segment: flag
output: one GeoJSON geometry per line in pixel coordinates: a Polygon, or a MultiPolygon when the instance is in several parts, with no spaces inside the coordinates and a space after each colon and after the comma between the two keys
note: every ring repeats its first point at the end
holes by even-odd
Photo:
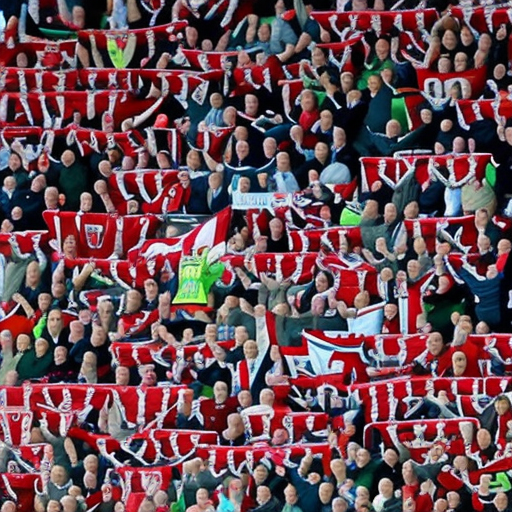
{"type": "Polygon", "coordinates": [[[361,334],[366,335],[374,335],[381,332],[384,316],[384,308],[386,303],[385,301],[378,304],[372,305],[358,310],[356,318],[348,318],[349,332],[359,335],[361,334]]]}
{"type": "Polygon", "coordinates": [[[6,68],[0,79],[4,81],[3,85],[0,89],[9,92],[16,92],[24,90],[28,91],[33,90],[40,90],[44,92],[57,91],[61,92],[77,88],[78,74],[78,70],[43,71],[39,69],[26,69],[6,68]]]}
{"type": "Polygon", "coordinates": [[[108,184],[109,194],[117,210],[122,212],[123,206],[126,211],[126,205],[128,201],[136,196],[141,198],[143,205],[149,205],[158,200],[169,191],[169,187],[178,183],[178,170],[135,170],[133,171],[127,171],[112,174],[108,179],[108,184]]]}
{"type": "Polygon", "coordinates": [[[322,431],[328,428],[328,414],[321,412],[312,413],[314,412],[293,412],[286,415],[283,419],[283,424],[287,426],[287,429],[290,435],[290,442],[300,442],[303,436],[308,432],[315,432],[322,431]]]}
{"type": "Polygon", "coordinates": [[[402,88],[394,91],[391,106],[391,119],[399,121],[404,134],[419,128],[423,124],[421,119],[420,112],[425,103],[425,99],[423,95],[419,90],[411,88],[402,88]]]}
{"type": "Polygon", "coordinates": [[[231,208],[226,208],[220,212],[216,216],[194,230],[190,234],[185,237],[183,244],[183,254],[190,254],[200,248],[206,247],[212,250],[218,247],[226,242],[231,216],[231,208]]]}
{"type": "MultiPolygon", "coordinates": [[[[269,253],[256,253],[253,258],[253,273],[258,276],[262,273],[269,275],[275,275],[278,282],[284,279],[290,279],[297,284],[303,284],[310,283],[313,279],[317,257],[317,254],[313,252],[301,253],[292,252],[283,254],[269,253]]],[[[229,262],[232,268],[237,268],[244,267],[244,259],[234,255],[226,255],[220,260],[224,262],[229,262]]]]}
{"type": "Polygon", "coordinates": [[[104,112],[108,112],[112,115],[115,127],[119,129],[123,121],[128,118],[146,114],[146,115],[162,103],[163,97],[158,99],[152,98],[138,98],[135,93],[120,90],[86,91],[68,90],[65,95],[54,91],[44,93],[30,92],[26,94],[5,92],[0,94],[0,100],[9,102],[9,108],[6,113],[2,115],[1,121],[14,126],[42,126],[45,122],[45,128],[51,128],[51,121],[50,112],[58,113],[60,118],[72,120],[74,112],[79,112],[82,117],[90,120],[101,117],[104,112]]]}
{"type": "Polygon", "coordinates": [[[181,253],[184,255],[190,255],[199,248],[208,248],[212,251],[224,254],[221,250],[227,239],[231,218],[231,209],[229,206],[217,214],[205,223],[198,226],[190,232],[182,236],[153,242],[149,241],[142,245],[138,257],[144,259],[153,258],[158,255],[165,256],[181,253]]]}
{"type": "Polygon", "coordinates": [[[49,63],[53,69],[66,68],[75,62],[76,41],[71,40],[57,42],[43,41],[19,42],[12,48],[5,43],[0,44],[0,66],[15,66],[16,56],[22,53],[26,55],[30,62],[38,63],[33,65],[35,69],[40,69],[46,67],[49,63]]]}
{"type": "Polygon", "coordinates": [[[460,433],[459,425],[462,420],[470,423],[476,428],[480,428],[480,422],[474,418],[456,418],[451,419],[443,418],[444,420],[432,419],[401,421],[394,426],[388,421],[372,423],[366,426],[364,433],[364,447],[371,447],[376,431],[379,433],[385,448],[394,447],[397,440],[402,443],[409,442],[412,459],[419,463],[424,463],[424,456],[434,444],[442,444],[450,456],[465,455],[465,448],[460,433]]]}
{"type": "Polygon", "coordinates": [[[281,351],[288,363],[293,378],[301,374],[310,376],[335,374],[342,375],[346,384],[353,382],[360,378],[367,381],[365,369],[369,362],[365,354],[363,338],[350,335],[349,333],[330,331],[303,331],[302,347],[281,347],[281,351]]]}
{"type": "Polygon", "coordinates": [[[185,493],[181,492],[178,501],[171,504],[171,512],[185,512],[186,510],[186,506],[184,494],[185,493]]]}

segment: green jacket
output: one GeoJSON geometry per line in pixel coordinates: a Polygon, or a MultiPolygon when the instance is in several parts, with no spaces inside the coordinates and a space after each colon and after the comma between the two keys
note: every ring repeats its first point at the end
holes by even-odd
{"type": "Polygon", "coordinates": [[[65,208],[68,211],[78,211],[80,207],[80,196],[88,187],[88,173],[87,168],[78,162],[76,162],[67,168],[62,166],[59,177],[59,189],[63,192],[66,197],[65,208]]]}
{"type": "Polygon", "coordinates": [[[53,353],[50,347],[46,354],[40,358],[36,357],[35,350],[32,348],[25,352],[20,359],[16,368],[19,377],[19,381],[22,382],[29,379],[38,379],[44,377],[47,373],[53,361],[53,353]]]}
{"type": "Polygon", "coordinates": [[[354,480],[354,488],[361,486],[371,490],[373,485],[374,473],[379,462],[372,460],[363,468],[359,468],[351,469],[347,470],[347,478],[350,478],[354,480]]]}

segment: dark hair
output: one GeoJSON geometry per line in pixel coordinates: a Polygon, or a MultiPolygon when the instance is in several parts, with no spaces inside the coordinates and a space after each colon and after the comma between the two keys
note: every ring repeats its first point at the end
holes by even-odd
{"type": "Polygon", "coordinates": [[[297,308],[300,314],[310,310],[313,297],[318,293],[316,286],[316,277],[320,274],[324,274],[328,281],[328,289],[333,287],[334,282],[334,278],[331,273],[324,270],[318,270],[315,274],[312,282],[308,285],[300,299],[300,302],[297,308]]]}
{"type": "MultiPolygon", "coordinates": [[[[342,86],[341,85],[339,72],[334,66],[327,64],[328,65],[321,66],[317,71],[319,75],[326,73],[328,74],[329,83],[338,87],[342,86]]],[[[324,53],[325,55],[325,50],[324,53]]]]}
{"type": "Polygon", "coordinates": [[[385,451],[392,450],[399,458],[400,454],[397,448],[395,447],[388,446],[385,450],[385,451]]]}

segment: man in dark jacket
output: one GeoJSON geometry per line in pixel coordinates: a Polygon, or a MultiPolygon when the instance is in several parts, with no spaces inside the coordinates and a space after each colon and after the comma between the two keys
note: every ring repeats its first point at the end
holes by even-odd
{"type": "Polygon", "coordinates": [[[256,503],[257,501],[258,506],[250,510],[250,512],[280,512],[281,508],[282,508],[279,502],[276,498],[272,496],[270,489],[266,486],[259,486],[257,489],[256,503]]]}
{"type": "Polygon", "coordinates": [[[299,467],[286,470],[281,467],[276,468],[276,473],[281,477],[286,473],[292,485],[296,488],[299,498],[297,505],[304,511],[319,511],[322,507],[322,503],[319,496],[319,490],[321,483],[321,476],[317,473],[309,470],[313,463],[313,459],[312,455],[307,455],[302,460],[299,467]],[[308,475],[305,479],[303,475],[308,475]]]}
{"type": "Polygon", "coordinates": [[[40,175],[33,179],[29,189],[16,188],[12,197],[12,205],[20,207],[23,213],[22,218],[17,227],[20,229],[36,229],[41,230],[45,229],[45,223],[43,219],[42,214],[45,208],[44,197],[44,190],[46,183],[44,176],[40,175]]]}

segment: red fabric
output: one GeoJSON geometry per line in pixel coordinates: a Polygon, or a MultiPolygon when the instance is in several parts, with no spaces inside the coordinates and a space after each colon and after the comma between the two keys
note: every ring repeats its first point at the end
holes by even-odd
{"type": "Polygon", "coordinates": [[[299,119],[299,123],[305,131],[309,131],[317,120],[319,119],[319,114],[318,110],[313,110],[315,111],[309,112],[303,111],[300,116],[299,119]]]}
{"type": "MultiPolygon", "coordinates": [[[[469,18],[470,25],[476,30],[481,33],[488,33],[490,29],[496,29],[503,23],[507,24],[509,20],[508,13],[506,8],[499,8],[493,9],[492,14],[488,15],[483,7],[476,7],[472,12],[469,18]]],[[[461,21],[465,19],[463,10],[459,7],[455,6],[451,11],[451,15],[461,21]]]]}
{"type": "MultiPolygon", "coordinates": [[[[51,67],[59,68],[61,66],[64,68],[70,68],[69,62],[64,58],[72,59],[75,54],[76,41],[71,40],[67,41],[54,42],[46,41],[34,41],[18,43],[13,48],[9,48],[4,42],[0,46],[0,65],[5,66],[16,66],[16,56],[21,53],[25,53],[29,59],[29,63],[32,60],[41,64],[49,57],[51,57],[51,67]]],[[[8,41],[9,36],[6,32],[4,41],[8,41]]]]}
{"type": "Polygon", "coordinates": [[[23,316],[14,314],[7,317],[0,321],[0,330],[7,329],[12,333],[14,340],[20,334],[30,334],[32,330],[33,326],[31,320],[23,316]]]}
{"type": "Polygon", "coordinates": [[[222,128],[215,127],[215,129],[208,129],[198,133],[196,142],[198,149],[204,149],[215,161],[219,161],[223,160],[223,155],[229,140],[235,128],[234,126],[222,128]]]}
{"type": "Polygon", "coordinates": [[[229,397],[223,404],[217,404],[214,399],[200,400],[200,411],[203,416],[204,421],[203,425],[205,430],[215,431],[220,434],[223,430],[227,428],[227,417],[232,413],[237,412],[238,400],[236,397],[229,397]]]}
{"type": "Polygon", "coordinates": [[[403,485],[402,488],[402,498],[404,502],[408,500],[409,499],[415,499],[416,495],[419,491],[419,483],[411,485],[403,485]]]}
{"type": "Polygon", "coordinates": [[[499,255],[496,262],[496,267],[499,273],[503,272],[504,268],[508,258],[509,253],[499,255]]]}
{"type": "Polygon", "coordinates": [[[89,213],[79,214],[72,212],[63,212],[48,210],[43,213],[43,217],[48,226],[50,237],[63,243],[68,235],[74,235],[77,245],[77,258],[97,258],[102,259],[111,257],[116,248],[116,239],[120,242],[123,253],[117,256],[123,257],[125,252],[132,249],[147,238],[153,237],[159,225],[159,221],[154,215],[134,215],[122,217],[116,214],[89,213]]]}
{"type": "Polygon", "coordinates": [[[417,332],[417,317],[423,312],[422,303],[422,293],[421,288],[428,279],[432,277],[432,272],[429,273],[420,279],[420,280],[413,283],[409,282],[407,283],[408,301],[407,299],[408,307],[408,333],[413,333],[417,332]]]}
{"type": "Polygon", "coordinates": [[[419,512],[431,512],[431,511],[433,507],[433,501],[431,496],[427,493],[420,493],[420,494],[416,499],[416,511],[419,512]]]}
{"type": "Polygon", "coordinates": [[[484,509],[484,504],[480,499],[477,493],[473,492],[475,493],[472,493],[472,503],[473,509],[477,512],[482,512],[484,509]]]}
{"type": "Polygon", "coordinates": [[[34,484],[36,481],[40,484],[40,474],[29,474],[3,473],[0,482],[0,491],[4,494],[8,496],[4,479],[5,478],[13,491],[18,496],[17,509],[21,512],[32,512],[35,494],[34,489],[34,484]]]}
{"type": "Polygon", "coordinates": [[[462,85],[462,89],[464,92],[466,84],[471,87],[471,98],[475,99],[480,97],[486,84],[487,68],[485,65],[477,69],[470,69],[460,73],[446,73],[440,74],[428,69],[416,68],[419,88],[428,94],[437,98],[450,97],[450,89],[454,83],[458,83],[462,85]],[[431,95],[429,87],[434,86],[435,95],[431,95]]]}
{"type": "Polygon", "coordinates": [[[400,320],[398,314],[394,317],[394,318],[390,320],[386,318],[385,319],[383,324],[382,333],[385,334],[399,334],[400,332],[400,320]]]}
{"type": "MultiPolygon", "coordinates": [[[[0,125],[23,126],[37,126],[43,123],[44,114],[41,102],[42,97],[47,109],[60,113],[60,107],[57,99],[63,97],[62,93],[48,92],[43,95],[36,93],[27,93],[26,99],[29,109],[25,109],[19,93],[5,93],[12,108],[13,115],[0,125]]],[[[123,120],[141,114],[162,100],[148,99],[138,99],[134,94],[121,91],[98,91],[93,94],[92,99],[94,117],[109,110],[109,101],[112,96],[114,107],[114,112],[113,116],[115,128],[119,129],[123,120]]],[[[64,104],[63,119],[71,119],[74,112],[79,112],[83,118],[87,118],[88,114],[87,106],[88,92],[84,91],[68,91],[64,97],[64,104]]]]}
{"type": "MultiPolygon", "coordinates": [[[[403,30],[407,30],[414,31],[418,29],[419,21],[416,10],[406,10],[402,11],[366,11],[358,12],[355,19],[351,18],[352,12],[314,12],[310,15],[326,30],[331,31],[331,17],[335,16],[335,24],[338,30],[342,30],[346,27],[350,27],[354,30],[366,31],[374,28],[376,17],[379,21],[379,29],[382,34],[389,34],[395,24],[398,13],[401,17],[403,30]]],[[[438,19],[438,15],[435,9],[421,9],[422,21],[428,31],[438,19]]]]}
{"type": "Polygon", "coordinates": [[[397,159],[389,157],[384,158],[380,157],[361,157],[361,170],[362,192],[369,192],[376,181],[383,181],[378,172],[382,173],[397,186],[402,181],[409,169],[405,159],[397,159]]]}

